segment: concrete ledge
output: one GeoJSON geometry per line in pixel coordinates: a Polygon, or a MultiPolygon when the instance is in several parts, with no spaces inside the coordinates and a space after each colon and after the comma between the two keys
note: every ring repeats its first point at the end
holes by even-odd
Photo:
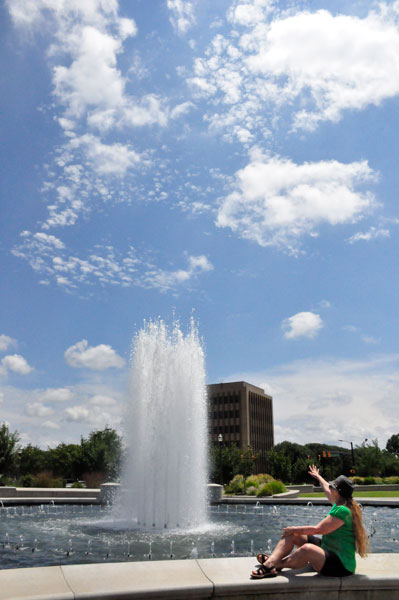
{"type": "Polygon", "coordinates": [[[264,599],[271,600],[295,597],[295,600],[368,600],[391,600],[399,597],[399,554],[374,554],[365,559],[358,558],[357,575],[345,578],[327,578],[307,569],[283,571],[278,577],[260,580],[250,580],[249,575],[256,561],[253,557],[143,562],[97,564],[5,570],[0,571],[0,600],[125,600],[142,598],[197,599],[217,598],[223,600],[234,598],[238,600],[264,599]]]}
{"type": "Polygon", "coordinates": [[[280,498],[284,499],[285,498],[297,498],[299,494],[299,490],[295,489],[292,489],[282,493],[276,494],[275,494],[271,497],[279,499],[280,498]]]}
{"type": "Polygon", "coordinates": [[[61,504],[74,503],[84,504],[85,503],[92,504],[100,502],[100,489],[94,488],[93,489],[87,488],[22,488],[0,487],[0,504],[7,505],[53,503],[61,504]]]}

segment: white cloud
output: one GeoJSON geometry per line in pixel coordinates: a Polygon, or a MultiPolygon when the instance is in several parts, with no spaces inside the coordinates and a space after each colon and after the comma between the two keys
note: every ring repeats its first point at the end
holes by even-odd
{"type": "Polygon", "coordinates": [[[38,417],[46,417],[52,415],[54,412],[52,408],[44,405],[43,403],[39,402],[34,402],[26,405],[26,412],[29,416],[38,417]]]}
{"type": "Polygon", "coordinates": [[[109,406],[113,406],[116,404],[116,400],[113,398],[108,396],[100,395],[94,395],[90,400],[90,404],[94,405],[98,407],[109,406]]]}
{"type": "Polygon", "coordinates": [[[10,371],[16,373],[20,375],[27,375],[32,371],[32,367],[28,363],[25,358],[17,354],[5,356],[1,361],[0,374],[6,374],[10,371]]]}
{"type": "Polygon", "coordinates": [[[201,255],[199,256],[188,256],[188,268],[174,271],[169,271],[160,269],[148,271],[142,279],[142,284],[144,287],[155,288],[159,289],[161,292],[165,292],[171,289],[186,283],[193,278],[203,273],[211,271],[214,268],[206,256],[201,255]]]}
{"type": "Polygon", "coordinates": [[[175,29],[180,33],[184,34],[195,24],[194,5],[193,0],[167,0],[167,6],[171,13],[170,20],[175,29]]]}
{"type": "Polygon", "coordinates": [[[348,239],[348,243],[352,244],[359,241],[371,241],[380,238],[390,238],[390,231],[387,229],[377,228],[373,226],[366,232],[359,232],[355,234],[348,239]]]}
{"type": "Polygon", "coordinates": [[[73,406],[75,407],[70,407],[65,410],[65,413],[68,421],[86,421],[90,418],[90,413],[88,409],[84,407],[80,406],[73,406]]]}
{"type": "Polygon", "coordinates": [[[285,332],[283,336],[287,339],[296,339],[300,337],[314,338],[319,332],[324,325],[323,321],[319,315],[312,312],[300,312],[290,317],[283,321],[282,327],[285,332]]]}
{"type": "Polygon", "coordinates": [[[42,425],[47,429],[52,429],[57,430],[61,427],[59,423],[54,422],[50,420],[45,420],[42,425]]]}
{"type": "Polygon", "coordinates": [[[5,352],[11,347],[15,347],[17,344],[16,340],[4,334],[0,334],[0,350],[1,352],[5,352]]]}
{"type": "Polygon", "coordinates": [[[74,395],[73,391],[69,388],[55,388],[53,389],[48,389],[42,392],[41,396],[42,402],[65,402],[69,401],[73,399],[74,395]]]}
{"type": "Polygon", "coordinates": [[[334,15],[324,9],[315,12],[279,9],[279,5],[271,2],[244,2],[236,0],[227,13],[233,29],[226,37],[219,34],[215,36],[204,55],[195,61],[194,73],[190,80],[194,90],[211,100],[206,118],[213,128],[228,130],[230,138],[236,136],[235,126],[243,126],[253,135],[266,136],[276,117],[276,111],[283,107],[294,129],[312,130],[322,121],[338,121],[345,110],[361,110],[370,105],[378,106],[386,99],[396,97],[399,92],[399,81],[397,77],[397,64],[399,56],[399,36],[396,11],[389,11],[386,4],[380,3],[380,13],[372,11],[364,18],[342,14],[334,15]]]}
{"type": "Polygon", "coordinates": [[[315,442],[336,443],[340,439],[352,440],[354,444],[359,444],[366,438],[371,439],[378,438],[380,447],[384,447],[387,439],[396,432],[399,419],[398,391],[399,387],[399,355],[388,355],[367,358],[360,360],[342,360],[338,358],[296,361],[279,367],[261,372],[235,373],[225,379],[234,381],[245,380],[264,389],[273,396],[275,432],[275,443],[287,440],[298,443],[315,442]]]}
{"type": "Polygon", "coordinates": [[[104,370],[110,368],[120,368],[124,366],[125,362],[123,358],[119,356],[111,346],[103,344],[93,347],[89,347],[87,340],[83,340],[68,348],[65,352],[64,355],[66,361],[71,367],[78,368],[86,368],[96,370],[104,370]]]}
{"type": "MultiPolygon", "coordinates": [[[[153,93],[140,95],[131,93],[128,88],[128,79],[118,67],[118,57],[123,53],[125,39],[136,36],[137,28],[133,20],[120,17],[118,13],[119,8],[117,0],[90,0],[83,2],[76,0],[40,0],[34,1],[8,0],[7,5],[15,24],[33,31],[44,29],[52,42],[47,55],[52,68],[54,107],[57,121],[65,133],[66,142],[55,150],[56,159],[50,174],[50,181],[46,182],[44,190],[51,199],[48,203],[49,216],[43,225],[44,229],[75,224],[80,215],[89,212],[97,201],[126,200],[128,196],[118,185],[114,177],[125,177],[132,172],[136,173],[150,164],[148,151],[139,152],[126,142],[126,136],[132,128],[157,125],[163,127],[167,125],[170,115],[166,100],[153,93]],[[113,142],[108,141],[111,135],[113,142]]],[[[134,75],[135,67],[134,62],[128,70],[130,75],[134,75]]],[[[144,67],[136,61],[137,68],[141,73],[144,67]]]]}
{"type": "Polygon", "coordinates": [[[45,233],[35,234],[25,231],[22,235],[22,242],[13,248],[12,253],[16,256],[25,260],[29,263],[33,270],[45,277],[42,283],[48,283],[53,279],[58,285],[67,289],[73,288],[82,283],[89,284],[97,283],[115,285],[127,287],[133,284],[140,262],[133,248],[129,248],[124,257],[119,255],[112,246],[97,246],[89,252],[85,258],[80,258],[69,254],[68,250],[61,240],[45,233]]]}
{"type": "Polygon", "coordinates": [[[263,155],[256,148],[251,154],[251,160],[248,165],[236,173],[232,192],[221,202],[216,222],[218,227],[228,227],[242,237],[255,241],[262,246],[275,246],[283,248],[294,254],[298,252],[300,238],[306,235],[314,235],[320,225],[336,226],[355,222],[371,212],[376,205],[372,194],[361,189],[362,185],[376,179],[376,175],[368,165],[366,161],[344,164],[334,160],[297,164],[286,158],[263,155]]]}
{"type": "Polygon", "coordinates": [[[372,345],[378,344],[380,342],[374,337],[366,334],[361,336],[361,339],[365,344],[372,345]]]}
{"type": "Polygon", "coordinates": [[[75,138],[70,142],[70,146],[76,148],[80,146],[84,147],[87,160],[93,170],[101,174],[124,175],[128,169],[141,161],[140,155],[134,151],[128,146],[120,143],[108,144],[102,143],[98,137],[90,134],[85,134],[79,138],[75,138]]]}

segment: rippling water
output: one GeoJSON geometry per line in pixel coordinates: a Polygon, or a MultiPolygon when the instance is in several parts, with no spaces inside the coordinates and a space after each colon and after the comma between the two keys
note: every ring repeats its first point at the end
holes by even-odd
{"type": "MultiPolygon", "coordinates": [[[[266,551],[276,544],[285,525],[316,524],[328,511],[328,506],[270,506],[221,505],[210,508],[208,522],[204,526],[185,529],[151,529],[147,531],[124,527],[123,523],[114,521],[109,510],[96,506],[45,505],[41,507],[33,506],[0,508],[0,568],[11,568],[66,564],[158,560],[231,556],[251,556],[261,550],[266,551]]],[[[364,507],[364,519],[370,538],[372,552],[399,552],[399,535],[398,514],[397,509],[364,507]]]]}

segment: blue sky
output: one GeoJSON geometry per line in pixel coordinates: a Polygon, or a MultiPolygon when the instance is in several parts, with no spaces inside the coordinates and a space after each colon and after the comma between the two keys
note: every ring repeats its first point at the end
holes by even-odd
{"type": "Polygon", "coordinates": [[[180,0],[6,0],[0,8],[1,46],[1,209],[0,414],[13,430],[18,429],[23,444],[52,445],[76,441],[93,430],[108,425],[120,428],[127,394],[132,337],[146,319],[179,320],[185,330],[193,313],[204,341],[208,383],[244,379],[274,395],[275,439],[299,442],[378,439],[381,446],[399,429],[397,323],[399,287],[397,273],[398,225],[399,3],[362,1],[180,0]]]}

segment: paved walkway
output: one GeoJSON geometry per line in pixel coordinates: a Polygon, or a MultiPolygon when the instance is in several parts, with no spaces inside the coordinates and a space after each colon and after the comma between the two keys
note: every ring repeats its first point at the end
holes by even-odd
{"type": "Polygon", "coordinates": [[[228,558],[175,561],[116,563],[46,567],[29,569],[0,570],[0,600],[120,600],[156,598],[161,599],[204,599],[267,600],[324,600],[397,600],[399,596],[399,554],[374,554],[365,559],[358,559],[358,574],[345,578],[326,578],[306,569],[298,570],[284,570],[278,577],[261,580],[250,580],[249,576],[254,564],[254,558],[228,558]]]}

